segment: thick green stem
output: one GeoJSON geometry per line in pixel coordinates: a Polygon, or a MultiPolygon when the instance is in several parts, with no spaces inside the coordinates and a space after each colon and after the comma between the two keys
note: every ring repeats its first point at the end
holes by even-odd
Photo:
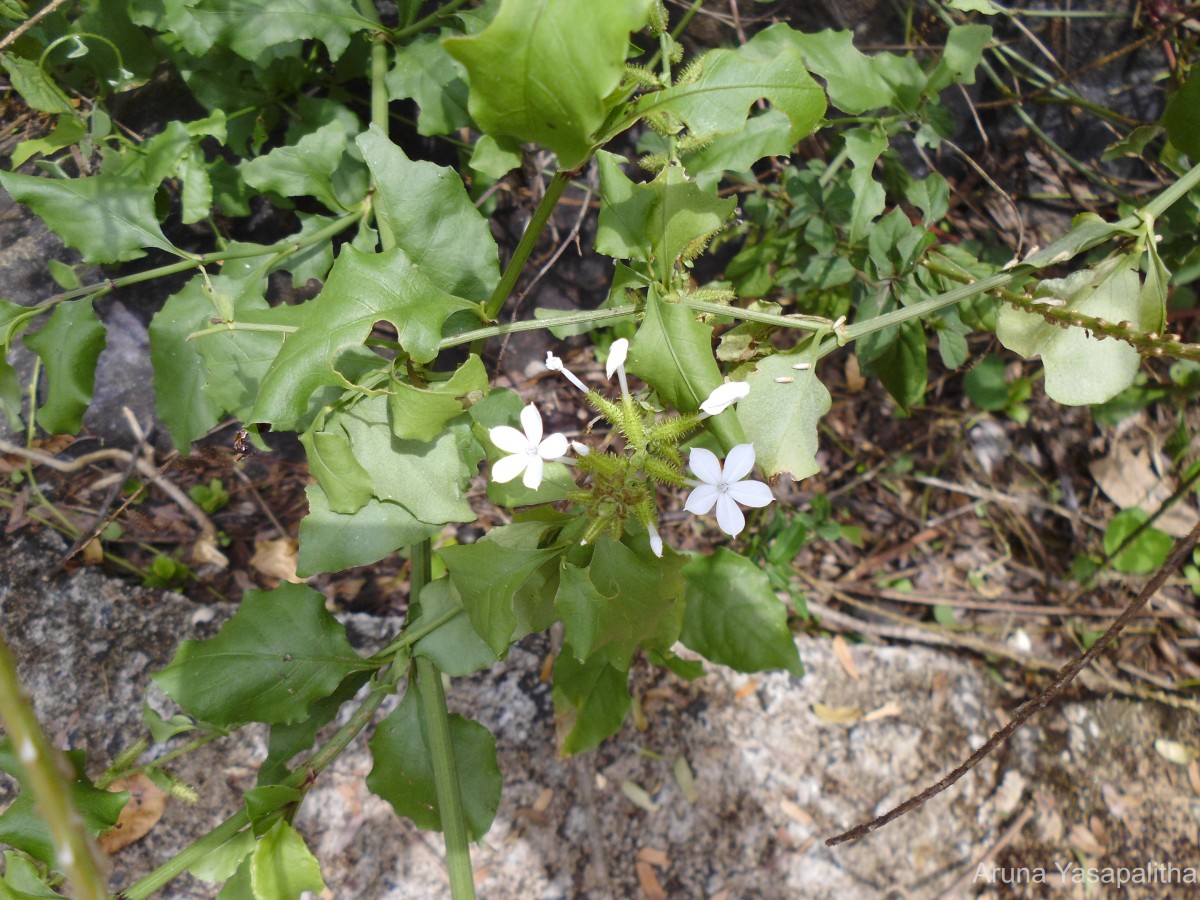
{"type": "MultiPolygon", "coordinates": [[[[416,657],[414,661],[416,670],[416,687],[420,699],[425,729],[430,745],[438,804],[447,856],[447,867],[453,900],[472,900],[475,896],[470,851],[460,787],[449,727],[448,713],[440,673],[432,661],[424,657],[416,657]]],[[[431,543],[426,539],[412,548],[412,567],[410,603],[419,602],[420,592],[431,579],[431,543]]]]}
{"type": "Polygon", "coordinates": [[[490,338],[506,334],[580,324],[596,326],[612,321],[637,316],[643,312],[642,305],[611,309],[591,310],[553,318],[525,320],[482,328],[464,332],[442,340],[439,344],[439,351],[469,343],[481,342],[490,338]]]}
{"type": "Polygon", "coordinates": [[[387,52],[386,35],[373,0],[358,0],[357,4],[362,15],[377,29],[372,36],[371,47],[371,122],[386,133],[388,128],[388,95],[385,79],[387,72],[387,52]]]}
{"type": "Polygon", "coordinates": [[[29,697],[20,684],[13,658],[5,642],[0,637],[0,716],[24,775],[24,782],[31,793],[41,817],[49,829],[58,864],[72,887],[72,896],[81,900],[100,900],[109,896],[101,862],[96,848],[87,835],[71,794],[70,767],[46,737],[37,720],[29,697]]]}

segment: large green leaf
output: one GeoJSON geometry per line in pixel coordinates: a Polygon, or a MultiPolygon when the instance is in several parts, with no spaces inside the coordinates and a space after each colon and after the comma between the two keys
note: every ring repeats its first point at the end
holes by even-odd
{"type": "Polygon", "coordinates": [[[586,569],[563,563],[555,605],[564,622],[566,642],[581,661],[599,656],[621,671],[628,671],[634,652],[643,644],[662,651],[668,650],[678,637],[682,619],[680,568],[683,560],[672,552],[662,560],[641,558],[625,545],[604,536],[597,543],[590,564],[586,569]]]}
{"type": "Polygon", "coordinates": [[[573,654],[564,652],[559,654],[554,665],[552,694],[555,712],[556,734],[561,754],[568,755],[583,752],[594,747],[619,730],[632,704],[627,685],[628,675],[598,656],[581,663],[573,654]]]}
{"type": "Polygon", "coordinates": [[[384,80],[391,99],[412,98],[419,106],[417,130],[422,135],[448,134],[472,123],[467,109],[468,93],[465,68],[448,54],[436,35],[425,34],[396,50],[395,62],[384,80]]]}
{"type": "MultiPolygon", "coordinates": [[[[745,125],[752,106],[760,99],[765,99],[787,116],[791,124],[791,144],[812,131],[825,112],[825,95],[810,75],[798,50],[768,33],[757,35],[736,50],[716,49],[706,54],[700,62],[700,74],[695,80],[642,96],[633,108],[636,114],[670,113],[685,123],[693,135],[703,137],[740,132],[745,125]]],[[[784,24],[775,29],[788,29],[784,24]]]]}
{"type": "Polygon", "coordinates": [[[332,211],[341,211],[346,208],[335,192],[332,175],[341,163],[349,139],[341,123],[332,122],[301,138],[296,144],[277,148],[266,154],[245,162],[238,168],[246,183],[262,191],[272,191],[286,197],[313,196],[332,211]]]}
{"type": "MultiPolygon", "coordinates": [[[[815,33],[801,33],[777,25],[761,33],[776,41],[791,43],[800,53],[807,68],[825,80],[830,102],[845,113],[857,115],[894,104],[895,94],[891,84],[882,69],[881,63],[892,54],[879,54],[870,58],[853,47],[853,32],[827,30],[815,33]]],[[[909,78],[915,85],[922,77],[915,58],[904,57],[909,78]]]]}
{"type": "Polygon", "coordinates": [[[69,179],[56,179],[28,176],[10,172],[0,172],[0,183],[16,201],[27,204],[67,245],[80,251],[86,262],[97,264],[135,260],[145,255],[145,248],[157,248],[173,254],[179,253],[162,233],[154,213],[153,198],[155,187],[147,187],[134,178],[103,174],[69,179]]]}
{"type": "Polygon", "coordinates": [[[332,693],[347,675],[369,666],[352,649],[342,625],[326,610],[324,596],[305,585],[285,584],[271,591],[249,590],[237,612],[212,640],[183,642],[169,666],[152,676],[155,683],[193,717],[224,727],[255,721],[271,724],[295,722],[304,717],[313,702],[332,693]]]}
{"type": "Polygon", "coordinates": [[[431,282],[449,294],[477,301],[488,299],[499,279],[498,249],[487,222],[472,202],[460,177],[451,169],[424,162],[411,160],[374,125],[356,140],[371,171],[376,192],[373,201],[377,224],[382,234],[389,235],[431,282]]]}
{"type": "Polygon", "coordinates": [[[756,672],[771,669],[783,669],[797,676],[804,674],[795,641],[788,627],[786,606],[776,597],[766,573],[752,561],[723,547],[718,547],[711,557],[696,556],[682,569],[687,588],[687,607],[680,641],[713,662],[725,665],[742,672],[756,672]]]}
{"type": "Polygon", "coordinates": [[[530,580],[536,571],[560,552],[559,547],[537,548],[546,527],[543,523],[530,522],[491,529],[485,538],[473,544],[443,547],[439,552],[473,627],[498,657],[505,654],[518,623],[514,599],[523,585],[530,580]]]}
{"type": "Polygon", "coordinates": [[[438,525],[447,523],[472,521],[475,516],[466,500],[466,490],[483,452],[471,436],[469,423],[465,417],[454,423],[430,443],[396,438],[388,424],[387,397],[375,396],[359,402],[338,419],[349,437],[356,459],[371,474],[375,498],[400,503],[422,521],[438,525]]]}
{"type": "Polygon", "coordinates": [[[436,356],[443,323],[456,310],[475,309],[474,303],[452,296],[435,286],[418,266],[399,248],[372,254],[344,246],[320,295],[302,307],[304,317],[298,331],[288,337],[262,382],[259,395],[248,421],[269,422],[280,428],[294,427],[307,410],[310,397],[319,386],[346,384],[338,369],[339,358],[347,351],[363,344],[377,321],[386,320],[395,326],[400,344],[418,361],[430,361],[436,356]]]}
{"type": "Polygon", "coordinates": [[[319,863],[305,844],[303,837],[286,821],[278,819],[259,840],[250,858],[250,879],[255,898],[298,898],[306,891],[319,895],[325,891],[325,885],[321,876],[319,863]]]}
{"type": "Polygon", "coordinates": [[[97,361],[106,344],[106,332],[94,313],[91,297],[59,303],[41,330],[24,338],[25,345],[39,356],[45,368],[48,381],[47,397],[37,414],[37,421],[46,431],[56,434],[77,432],[92,396],[97,361]]]}
{"type": "MultiPolygon", "coordinates": [[[[410,687],[401,703],[377,728],[370,742],[374,764],[367,778],[368,788],[391,804],[397,813],[412,820],[419,828],[441,831],[442,823],[437,797],[431,748],[416,690],[410,687]]],[[[450,715],[449,726],[452,753],[459,779],[468,834],[471,840],[478,840],[488,831],[498,808],[502,786],[502,777],[496,760],[495,739],[484,726],[458,715],[450,715]]]]}
{"type": "Polygon", "coordinates": [[[334,572],[376,562],[400,547],[409,546],[437,534],[441,529],[440,525],[422,522],[399,503],[372,499],[353,514],[339,514],[330,509],[328,500],[318,484],[306,487],[310,513],[300,522],[297,572],[302,578],[324,572],[334,572]]]}
{"type": "Polygon", "coordinates": [[[196,343],[186,339],[190,334],[206,326],[214,313],[214,308],[204,276],[197,275],[168,299],[149,325],[150,354],[154,371],[153,380],[157,415],[169,429],[173,444],[180,453],[188,453],[191,444],[218,423],[222,408],[205,389],[208,371],[196,343]]]}
{"type": "Polygon", "coordinates": [[[647,299],[645,319],[631,345],[628,360],[628,370],[651,385],[664,402],[680,412],[695,412],[711,391],[723,382],[714,357],[711,343],[712,327],[698,322],[690,310],[680,305],[667,302],[651,291],[647,299]]]}
{"type": "Polygon", "coordinates": [[[788,473],[797,481],[821,471],[815,457],[818,449],[818,422],[831,407],[831,395],[817,377],[814,368],[794,369],[803,358],[796,354],[776,354],[759,362],[757,369],[745,379],[751,386],[749,395],[737,405],[737,416],[755,450],[757,464],[769,478],[788,473]]]}
{"type": "Polygon", "coordinates": [[[446,51],[466,67],[470,84],[469,111],[484,133],[539,143],[558,154],[560,169],[569,170],[583,164],[592,148],[595,134],[617,99],[612,96],[622,80],[630,33],[643,27],[651,7],[651,0],[506,0],[489,26],[476,36],[444,40],[446,51]]]}
{"type": "Polygon", "coordinates": [[[1170,98],[1162,117],[1162,123],[1172,144],[1191,158],[1193,162],[1200,161],[1200,67],[1193,66],[1183,87],[1170,98]]]}
{"type": "MultiPolygon", "coordinates": [[[[1028,358],[1040,354],[1045,368],[1045,390],[1052,399],[1069,406],[1104,403],[1131,385],[1141,364],[1137,350],[1120,340],[1094,338],[1083,328],[1054,325],[1036,314],[1019,310],[1006,304],[999,309],[996,333],[1002,345],[1028,358]]],[[[1066,303],[1061,308],[1113,322],[1130,321],[1141,331],[1155,330],[1163,320],[1163,298],[1142,289],[1135,255],[1114,257],[1060,279],[1042,280],[1034,295],[1066,303]]]]}
{"type": "Polygon", "coordinates": [[[431,383],[428,387],[420,388],[406,382],[392,380],[389,390],[389,412],[393,432],[400,438],[424,441],[433,440],[443,430],[447,423],[464,411],[464,398],[480,399],[487,390],[489,378],[480,357],[473,355],[447,380],[431,383]]]}
{"type": "Polygon", "coordinates": [[[184,46],[193,56],[202,57],[215,45],[228,46],[245,59],[252,61],[265,61],[271,57],[265,52],[279,45],[306,39],[317,39],[325,44],[332,59],[337,60],[345,50],[353,33],[372,25],[356,11],[354,0],[271,0],[270,4],[256,0],[166,0],[162,4],[166,15],[163,24],[182,40],[184,46]]]}

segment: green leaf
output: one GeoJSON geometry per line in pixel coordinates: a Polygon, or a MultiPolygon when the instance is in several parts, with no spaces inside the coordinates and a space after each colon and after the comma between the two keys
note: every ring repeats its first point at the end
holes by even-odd
{"type": "Polygon", "coordinates": [[[947,6],[952,9],[964,12],[977,12],[986,15],[998,15],[1003,13],[1004,11],[989,0],[947,0],[947,6]]]}
{"type": "Polygon", "coordinates": [[[168,298],[161,310],[156,313],[149,326],[150,354],[154,372],[153,381],[156,414],[169,429],[174,447],[182,454],[188,453],[191,444],[219,422],[222,409],[206,389],[207,369],[196,343],[186,340],[191,333],[205,326],[215,310],[203,276],[197,275],[180,290],[168,298]]]}
{"type": "MultiPolygon", "coordinates": [[[[38,60],[28,60],[6,53],[0,53],[0,63],[8,75],[12,86],[30,108],[46,113],[75,115],[74,107],[66,94],[45,71],[38,60]]],[[[15,168],[19,163],[13,161],[11,165],[15,168]]]]}
{"type": "Polygon", "coordinates": [[[898,326],[896,339],[879,353],[870,363],[870,370],[878,377],[898,404],[906,410],[921,402],[925,394],[928,371],[926,340],[923,323],[919,320],[906,320],[898,326]]]}
{"type": "Polygon", "coordinates": [[[888,146],[887,133],[879,126],[863,125],[844,132],[843,137],[848,158],[854,166],[848,180],[853,196],[850,226],[850,241],[856,242],[867,236],[873,221],[882,213],[885,203],[885,190],[873,177],[874,164],[888,146]]]}
{"type": "Polygon", "coordinates": [[[92,297],[58,304],[41,330],[24,338],[25,346],[37,354],[45,367],[48,383],[47,397],[37,414],[37,421],[46,431],[54,434],[75,433],[79,430],[82,417],[91,400],[95,381],[95,366],[106,342],[106,332],[96,316],[92,306],[92,297]]]}
{"type": "Polygon", "coordinates": [[[301,138],[296,144],[277,148],[267,154],[242,163],[238,168],[246,183],[264,192],[271,191],[285,197],[313,196],[333,212],[344,211],[346,207],[338,197],[333,184],[333,174],[341,162],[348,143],[348,137],[341,123],[332,122],[301,138]]]}
{"type": "Polygon", "coordinates": [[[272,0],[268,5],[256,0],[177,0],[165,2],[167,30],[180,38],[185,48],[192,56],[202,57],[216,45],[228,47],[246,60],[265,61],[272,57],[266,50],[298,40],[315,39],[322,41],[328,49],[330,58],[335,61],[342,55],[354,33],[372,26],[357,11],[352,0],[272,0]]]}
{"type": "Polygon", "coordinates": [[[896,86],[908,85],[914,98],[924,77],[915,59],[881,52],[869,58],[854,47],[852,32],[828,30],[809,34],[786,30],[767,29],[778,40],[785,39],[798,49],[807,68],[825,80],[830,103],[849,115],[859,115],[876,109],[898,105],[896,86]]]}
{"type": "Polygon", "coordinates": [[[305,718],[295,723],[273,725],[270,729],[267,756],[260,767],[257,779],[257,785],[276,784],[286,778],[289,772],[288,764],[298,754],[310,749],[320,729],[334,719],[341,707],[352,699],[371,676],[371,671],[357,671],[347,676],[333,693],[314,702],[305,718]]]}
{"type": "Polygon", "coordinates": [[[669,165],[649,184],[634,184],[619,169],[621,158],[601,150],[597,154],[601,178],[601,206],[596,241],[597,251],[616,258],[650,261],[661,282],[668,283],[679,256],[690,259],[720,227],[737,206],[735,198],[718,198],[714,189],[709,192],[688,179],[681,167],[669,165]]]}
{"type": "Polygon", "coordinates": [[[374,563],[401,547],[411,545],[439,533],[442,526],[420,521],[401,504],[371,498],[361,509],[350,515],[337,514],[330,509],[328,500],[318,484],[306,487],[310,513],[300,522],[297,572],[302,578],[325,572],[335,572],[356,566],[374,563]]]}
{"type": "Polygon", "coordinates": [[[723,382],[713,354],[711,339],[712,327],[698,322],[689,309],[663,300],[652,290],[647,297],[645,318],[631,345],[627,364],[628,371],[650,384],[663,402],[683,413],[695,412],[711,392],[723,382]]]}
{"type": "Polygon", "coordinates": [[[751,386],[749,395],[737,405],[737,415],[750,442],[754,445],[757,464],[770,479],[785,472],[798,481],[821,470],[815,458],[818,447],[818,422],[831,409],[831,395],[817,377],[813,366],[800,371],[793,367],[804,360],[798,354],[775,354],[759,362],[757,369],[745,379],[751,386]],[[779,383],[777,378],[789,378],[789,382],[779,383]]]}
{"type": "Polygon", "coordinates": [[[468,164],[471,169],[493,180],[498,180],[508,173],[522,164],[523,157],[520,144],[514,140],[505,138],[497,139],[490,135],[482,135],[476,144],[468,164]]]}
{"type": "Polygon", "coordinates": [[[641,28],[648,18],[652,0],[611,0],[602,4],[587,0],[505,0],[491,24],[476,36],[446,39],[443,44],[448,53],[466,67],[470,84],[469,111],[481,130],[496,137],[508,136],[522,142],[537,142],[557,154],[561,170],[574,169],[586,160],[594,143],[593,136],[620,97],[612,97],[622,80],[630,33],[641,28]]]}
{"type": "Polygon", "coordinates": [[[1106,555],[1113,555],[1112,564],[1118,571],[1133,574],[1140,574],[1154,571],[1165,561],[1174,545],[1170,536],[1156,528],[1147,528],[1118,554],[1117,550],[1126,539],[1149,519],[1149,514],[1137,507],[1116,513],[1104,534],[1103,547],[1106,555]]]}
{"type": "MultiPolygon", "coordinates": [[[[1133,383],[1140,364],[1140,356],[1134,348],[1122,341],[1092,337],[1082,328],[1068,328],[1049,323],[1040,316],[1005,305],[1001,306],[997,321],[997,337],[1004,346],[1025,357],[1041,356],[1045,370],[1045,390],[1051,398],[1065,405],[1097,404],[1110,400],[1133,383]]],[[[1149,331],[1162,319],[1161,302],[1142,292],[1138,274],[1136,255],[1114,257],[1060,279],[1045,279],[1036,289],[1035,296],[1065,301],[1065,309],[1112,322],[1132,321],[1138,330],[1149,331]]]]}
{"type": "MultiPolygon", "coordinates": [[[[22,791],[0,816],[0,843],[22,851],[56,869],[60,869],[49,828],[38,813],[24,772],[14,752],[9,738],[5,737],[0,743],[0,770],[17,779],[22,791]]],[[[74,779],[71,785],[72,800],[83,819],[83,825],[88,834],[95,836],[113,827],[130,795],[126,792],[109,792],[95,787],[86,775],[86,754],[84,750],[62,751],[74,779]]]]}
{"type": "Polygon", "coordinates": [[[450,295],[436,287],[416,264],[399,248],[371,255],[344,245],[321,295],[304,305],[301,329],[289,336],[262,381],[258,398],[247,421],[271,423],[278,428],[294,427],[307,410],[310,396],[321,385],[345,386],[336,366],[345,351],[362,346],[377,321],[386,320],[396,326],[399,343],[419,362],[431,361],[437,354],[443,322],[456,310],[476,308],[472,303],[450,295]]]}
{"type": "Polygon", "coordinates": [[[242,863],[253,851],[257,842],[253,833],[248,828],[211,851],[187,869],[188,873],[201,880],[214,883],[221,883],[233,878],[242,863]]]}
{"type": "Polygon", "coordinates": [[[412,98],[419,107],[417,126],[418,133],[428,136],[451,133],[472,123],[467,109],[468,93],[465,68],[447,53],[436,35],[424,34],[396,50],[395,61],[384,80],[391,100],[412,98]]]}
{"type": "Polygon", "coordinates": [[[86,133],[86,128],[82,120],[72,114],[65,114],[60,116],[52,132],[44,137],[23,141],[14,148],[9,164],[14,170],[31,157],[39,154],[47,157],[59,150],[77,143],[82,140],[86,133]]]}
{"type": "Polygon", "coordinates": [[[473,394],[477,400],[488,390],[488,378],[486,369],[478,356],[472,355],[448,380],[431,383],[426,389],[393,379],[389,388],[389,413],[393,432],[400,438],[422,441],[432,441],[444,428],[449,421],[464,411],[463,399],[473,394]]]}
{"type": "Polygon", "coordinates": [[[33,900],[33,898],[57,898],[61,899],[62,895],[56,892],[43,882],[36,865],[29,859],[14,851],[6,851],[4,855],[5,873],[0,878],[0,899],[5,900],[33,900]]]}
{"type": "Polygon", "coordinates": [[[1181,151],[1187,154],[1194,162],[1200,160],[1200,67],[1193,66],[1183,87],[1170,98],[1164,111],[1161,121],[1172,144],[1181,151]]]}
{"type": "Polygon", "coordinates": [[[299,898],[304,891],[320,895],[325,889],[318,862],[306,845],[303,839],[290,824],[280,819],[260,838],[251,857],[250,875],[252,888],[257,898],[299,898]]]}
{"type": "Polygon", "coordinates": [[[930,74],[923,92],[928,96],[935,95],[954,83],[975,84],[975,70],[979,66],[983,51],[992,38],[992,26],[977,24],[952,26],[946,38],[942,56],[930,74]]]}
{"type": "Polygon", "coordinates": [[[432,442],[402,440],[393,435],[388,424],[387,397],[373,396],[359,402],[350,410],[341,415],[340,422],[350,439],[356,458],[371,474],[376,498],[400,503],[422,521],[437,524],[474,521],[475,515],[466,500],[467,488],[483,452],[472,437],[468,420],[464,417],[445,430],[432,442]]]}
{"type": "Polygon", "coordinates": [[[718,547],[711,557],[696,556],[682,569],[687,588],[687,607],[680,641],[712,662],[726,665],[740,672],[754,672],[782,668],[797,677],[804,673],[793,636],[787,624],[787,607],[776,597],[766,573],[752,561],[723,547],[718,547]]]}
{"type": "Polygon", "coordinates": [[[145,256],[145,248],[153,247],[174,254],[179,253],[162,233],[154,214],[153,201],[154,190],[129,177],[103,174],[87,177],[60,179],[27,176],[11,172],[0,172],[0,183],[16,201],[27,204],[69,246],[80,251],[86,262],[96,264],[129,261],[145,256]]]}
{"type": "Polygon", "coordinates": [[[339,430],[308,431],[301,435],[300,440],[305,449],[310,471],[320,486],[332,512],[347,515],[353,514],[364,507],[373,495],[373,483],[370,475],[357,460],[351,448],[349,439],[344,432],[339,430]]]}
{"type": "Polygon", "coordinates": [[[291,786],[275,784],[260,785],[244,793],[244,800],[253,831],[257,834],[264,834],[279,818],[278,811],[291,804],[296,804],[303,799],[303,793],[297,788],[291,786]]]}
{"type": "Polygon", "coordinates": [[[790,156],[797,142],[794,138],[795,128],[786,114],[776,108],[769,108],[764,112],[749,119],[739,133],[719,135],[700,149],[683,157],[686,170],[697,177],[697,183],[703,187],[715,184],[722,172],[729,171],[741,173],[748,172],[757,161],[769,156],[790,156]]]}
{"type": "MultiPolygon", "coordinates": [[[[379,724],[369,744],[374,763],[366,783],[371,791],[389,802],[398,814],[412,820],[419,828],[441,831],[442,825],[435,786],[432,753],[417,692],[410,688],[399,706],[379,724]]],[[[478,840],[488,831],[498,808],[502,785],[502,777],[496,760],[495,739],[484,726],[458,715],[450,715],[449,722],[452,753],[459,778],[469,839],[478,840]]]]}
{"type": "Polygon", "coordinates": [[[965,391],[973,403],[981,409],[993,412],[1003,411],[1009,404],[1009,390],[1005,375],[1005,364],[998,356],[992,355],[980,361],[964,375],[963,382],[965,391]]]}
{"type": "Polygon", "coordinates": [[[645,644],[661,651],[667,651],[678,637],[682,619],[682,584],[678,575],[683,559],[672,552],[662,560],[641,558],[625,545],[603,536],[597,543],[589,566],[585,569],[563,562],[555,605],[565,625],[565,639],[578,659],[603,658],[616,669],[627,671],[638,647],[645,644]]]}
{"type": "Polygon", "coordinates": [[[556,736],[562,755],[571,755],[591,749],[619,730],[630,709],[631,701],[627,685],[628,675],[598,657],[581,663],[572,653],[560,653],[555,662],[552,694],[555,712],[556,736]]]}
{"type": "Polygon", "coordinates": [[[451,169],[424,162],[411,160],[374,125],[357,138],[357,143],[371,171],[376,190],[373,207],[381,234],[390,236],[433,285],[455,296],[480,301],[490,296],[500,278],[497,246],[487,222],[472,202],[460,177],[451,169]]]}
{"type": "Polygon", "coordinates": [[[541,549],[537,546],[546,528],[544,524],[535,522],[494,528],[481,540],[473,544],[444,547],[439,552],[455,588],[475,630],[498,657],[505,655],[518,621],[514,606],[514,598],[520,589],[542,565],[559,554],[560,550],[555,547],[541,549]]]}
{"type": "Polygon", "coordinates": [[[701,137],[740,132],[745,126],[751,107],[760,99],[769,100],[773,107],[783,112],[791,124],[791,145],[812,131],[825,112],[825,95],[810,75],[798,50],[776,31],[791,32],[787,25],[776,25],[734,50],[719,49],[710,51],[700,61],[700,73],[696,80],[644,95],[635,103],[634,112],[639,116],[666,112],[683,121],[694,136],[701,137]]]}
{"type": "Polygon", "coordinates": [[[176,714],[166,719],[143,701],[141,717],[156,744],[164,744],[175,736],[197,729],[197,724],[189,717],[182,714],[176,714]]]}
{"type": "Polygon", "coordinates": [[[367,666],[350,645],[343,626],[326,610],[324,596],[307,586],[287,583],[271,591],[248,590],[238,611],[211,640],[183,642],[169,666],[152,676],[156,684],[191,715],[224,728],[255,720],[269,724],[294,722],[303,718],[313,702],[332,693],[346,676],[367,666]]]}
{"type": "Polygon", "coordinates": [[[439,578],[422,588],[419,600],[419,614],[411,622],[407,630],[411,632],[422,627],[425,622],[436,620],[449,613],[461,611],[458,615],[412,645],[412,655],[428,658],[444,673],[453,677],[464,676],[491,667],[499,658],[474,629],[449,578],[439,578]]]}

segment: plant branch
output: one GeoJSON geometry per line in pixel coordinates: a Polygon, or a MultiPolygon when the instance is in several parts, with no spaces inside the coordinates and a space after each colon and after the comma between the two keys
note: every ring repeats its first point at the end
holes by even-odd
{"type": "Polygon", "coordinates": [[[439,345],[439,351],[464,344],[480,342],[490,338],[512,333],[537,330],[579,324],[588,324],[594,327],[610,321],[632,317],[642,314],[642,307],[633,305],[610,309],[592,310],[544,319],[532,319],[496,325],[464,332],[442,340],[439,345]]]}

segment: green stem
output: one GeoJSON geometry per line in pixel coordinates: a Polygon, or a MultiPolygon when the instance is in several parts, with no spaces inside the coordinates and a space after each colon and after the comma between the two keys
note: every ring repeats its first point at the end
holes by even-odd
{"type": "Polygon", "coordinates": [[[23,770],[25,783],[31,793],[41,817],[48,827],[57,862],[72,886],[72,896],[84,900],[100,900],[109,896],[96,849],[85,832],[83,822],[75,806],[70,784],[64,776],[58,750],[51,745],[36,719],[30,698],[19,682],[14,660],[4,640],[0,637],[0,717],[11,741],[13,751],[23,770]]]}
{"type": "Polygon", "coordinates": [[[468,1],[466,0],[451,0],[437,10],[405,27],[392,32],[393,39],[399,41],[405,38],[418,33],[437,21],[449,15],[468,1]]]}
{"type": "Polygon", "coordinates": [[[227,736],[225,732],[215,731],[198,738],[194,739],[175,749],[149,762],[114,772],[107,773],[95,782],[96,786],[106,790],[111,784],[122,778],[126,778],[153,768],[159,768],[172,760],[185,755],[215,740],[227,736]]]}
{"type": "MultiPolygon", "coordinates": [[[[414,660],[416,671],[416,686],[421,704],[425,729],[430,744],[437,798],[447,856],[447,868],[453,900],[472,900],[475,896],[470,851],[459,781],[450,733],[448,715],[440,670],[427,658],[418,656],[414,660]]],[[[431,542],[427,539],[413,546],[410,604],[419,602],[420,592],[431,579],[431,542]]]]}
{"type": "Polygon", "coordinates": [[[357,5],[362,15],[377,29],[371,37],[371,122],[378,127],[386,134],[388,127],[388,95],[385,79],[387,71],[387,55],[386,32],[383,27],[373,0],[358,0],[357,5]]]}
{"type": "Polygon", "coordinates": [[[833,324],[831,320],[816,316],[800,315],[782,315],[750,310],[704,301],[682,298],[677,303],[696,311],[738,319],[812,331],[828,331],[833,324]]]}
{"type": "Polygon", "coordinates": [[[490,338],[507,334],[578,324],[600,325],[610,321],[632,317],[643,313],[640,305],[611,309],[591,310],[553,318],[525,320],[482,328],[464,332],[442,340],[439,344],[439,351],[469,343],[481,343],[490,338]]]}
{"type": "Polygon", "coordinates": [[[412,647],[418,641],[459,616],[466,612],[460,607],[445,612],[426,623],[419,620],[417,624],[411,630],[399,636],[378,653],[371,657],[370,661],[381,662],[390,658],[399,650],[412,647]]]}
{"type": "Polygon", "coordinates": [[[286,334],[291,334],[299,330],[299,326],[292,326],[264,323],[251,323],[231,321],[219,323],[208,328],[193,332],[187,336],[186,340],[191,340],[213,334],[230,331],[242,331],[275,332],[286,334]]]}

